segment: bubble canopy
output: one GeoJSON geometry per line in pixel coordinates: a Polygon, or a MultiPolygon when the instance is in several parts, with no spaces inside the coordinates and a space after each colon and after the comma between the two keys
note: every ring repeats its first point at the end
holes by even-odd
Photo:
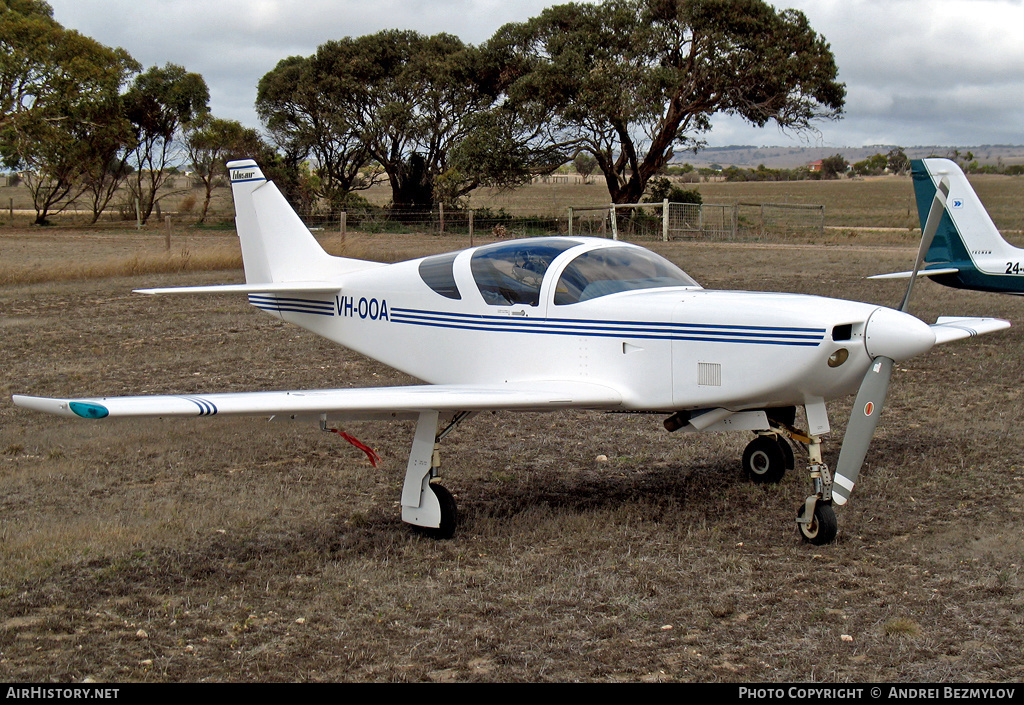
{"type": "Polygon", "coordinates": [[[568,305],[624,291],[681,286],[695,288],[700,288],[698,284],[682,270],[663,257],[645,249],[625,246],[614,246],[590,250],[583,253],[571,261],[563,270],[555,288],[554,303],[558,305],[568,305]]]}
{"type": "MultiPolygon", "coordinates": [[[[519,305],[539,306],[542,286],[552,264],[561,254],[574,248],[580,248],[580,254],[561,267],[554,290],[554,304],[560,306],[573,304],[621,292],[642,289],[676,287],[700,288],[696,282],[678,267],[663,257],[641,247],[626,245],[586,246],[588,242],[575,239],[551,237],[486,245],[472,251],[470,266],[474,284],[487,304],[499,306],[519,305]]],[[[424,258],[419,267],[419,273],[426,284],[437,293],[451,299],[459,300],[463,297],[453,268],[459,252],[424,258]]]]}

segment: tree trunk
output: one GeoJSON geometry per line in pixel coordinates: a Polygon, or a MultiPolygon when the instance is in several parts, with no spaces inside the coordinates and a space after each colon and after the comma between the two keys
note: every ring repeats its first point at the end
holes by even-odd
{"type": "Polygon", "coordinates": [[[408,159],[399,163],[396,173],[390,175],[393,193],[393,206],[396,211],[430,211],[434,205],[433,188],[433,176],[429,173],[426,159],[420,154],[414,153],[408,159]]]}

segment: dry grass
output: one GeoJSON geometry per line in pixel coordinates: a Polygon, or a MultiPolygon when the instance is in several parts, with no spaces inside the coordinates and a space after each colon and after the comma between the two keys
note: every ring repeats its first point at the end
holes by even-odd
{"type": "Polygon", "coordinates": [[[903,617],[898,617],[887,620],[883,626],[884,633],[889,636],[916,638],[921,636],[923,632],[921,625],[911,619],[903,617]]]}
{"type": "MultiPolygon", "coordinates": [[[[921,283],[911,310],[928,321],[940,314],[1001,315],[1016,324],[1010,331],[944,346],[900,367],[855,496],[840,512],[840,540],[823,548],[799,543],[792,519],[809,486],[804,472],[792,472],[778,488],[757,488],[743,481],[738,467],[743,435],[667,436],[658,418],[583,413],[482,415],[463,426],[442,444],[446,483],[458,499],[464,521],[455,540],[427,541],[399,521],[397,501],[413,428],[408,423],[352,424],[346,429],[381,453],[383,465],[372,470],[361,454],[311,425],[228,418],[90,423],[40,416],[0,401],[0,662],[7,681],[443,681],[1018,682],[1024,677],[1024,462],[1024,397],[1017,388],[1024,373],[1024,300],[921,283]]],[[[154,299],[129,294],[132,287],[238,282],[241,273],[187,272],[3,286],[0,291],[3,360],[0,394],[114,394],[404,384],[405,376],[253,311],[242,297],[154,299]]],[[[893,304],[902,294],[899,282],[866,282],[864,275],[906,268],[914,253],[905,247],[711,244],[681,242],[655,246],[707,286],[794,291],[893,304]]],[[[326,243],[377,260],[449,248],[455,240],[377,238],[326,243]]],[[[116,238],[76,248],[67,232],[66,251],[131,258],[116,238]]],[[[851,399],[831,405],[833,430],[825,457],[833,463],[851,399]]],[[[187,241],[193,257],[222,239],[187,241]]],[[[5,266],[12,245],[0,237],[5,266]]]]}
{"type": "Polygon", "coordinates": [[[227,249],[221,251],[193,254],[187,247],[174,252],[146,255],[135,254],[127,258],[111,259],[100,262],[73,262],[19,269],[4,267],[0,268],[0,286],[114,277],[121,277],[202,271],[218,271],[239,269],[242,265],[240,251],[227,249]]]}
{"type": "MultiPolygon", "coordinates": [[[[0,230],[0,286],[192,272],[240,270],[243,262],[235,234],[207,234],[197,231],[186,231],[175,236],[169,250],[164,236],[160,232],[126,230],[101,232],[58,228],[46,230],[30,229],[0,230]]],[[[422,256],[444,249],[457,249],[468,246],[467,238],[402,236],[387,234],[362,235],[353,234],[343,238],[338,234],[324,234],[318,239],[330,254],[376,261],[390,262],[422,256]]],[[[477,238],[478,244],[487,240],[477,238]]]]}

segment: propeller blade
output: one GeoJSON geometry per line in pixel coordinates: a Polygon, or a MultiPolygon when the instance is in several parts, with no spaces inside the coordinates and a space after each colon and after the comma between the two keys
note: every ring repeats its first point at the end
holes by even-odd
{"type": "MultiPolygon", "coordinates": [[[[855,484],[882,412],[894,364],[894,358],[877,354],[863,379],[857,394],[842,445],[833,478],[832,498],[835,503],[841,505],[847,502],[855,484]]],[[[892,352],[899,350],[897,357],[909,357],[934,344],[934,337],[911,335],[912,330],[904,327],[892,316],[879,316],[874,327],[877,335],[872,335],[870,322],[866,334],[869,351],[873,345],[892,352]]],[[[907,289],[898,310],[904,314],[907,310],[915,280],[936,233],[944,211],[949,191],[949,178],[942,177],[938,185],[923,230],[921,243],[907,289]]]]}
{"type": "MultiPolygon", "coordinates": [[[[874,359],[861,381],[846,430],[833,478],[833,501],[839,504],[846,504],[855,485],[876,428],[878,427],[893,371],[894,359],[880,355],[874,359]]],[[[949,193],[949,178],[943,177],[939,182],[921,237],[921,243],[903,299],[899,305],[900,312],[906,313],[914,283],[938,230],[949,193]]],[[[885,337],[888,344],[900,337],[891,335],[892,331],[886,330],[890,334],[885,337]]]]}
{"type": "Polygon", "coordinates": [[[944,211],[949,189],[949,183],[948,178],[943,177],[940,181],[931,205],[924,228],[921,242],[914,267],[903,299],[898,310],[906,312],[915,280],[928,250],[936,233],[944,211]]]}
{"type": "Polygon", "coordinates": [[[866,374],[858,391],[839,455],[833,479],[833,501],[840,505],[845,504],[849,498],[860,471],[873,435],[878,423],[886,397],[894,362],[890,357],[876,357],[866,374]]]}

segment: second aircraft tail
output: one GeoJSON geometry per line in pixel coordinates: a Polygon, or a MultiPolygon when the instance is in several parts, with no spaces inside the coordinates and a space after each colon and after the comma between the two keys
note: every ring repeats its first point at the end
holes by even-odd
{"type": "Polygon", "coordinates": [[[945,211],[933,241],[924,258],[926,269],[947,265],[955,267],[960,263],[972,262],[972,255],[1009,254],[1014,248],[1004,240],[964,173],[956,163],[948,159],[930,158],[911,162],[916,201],[921,225],[923,230],[940,179],[948,179],[949,190],[945,211]]]}

